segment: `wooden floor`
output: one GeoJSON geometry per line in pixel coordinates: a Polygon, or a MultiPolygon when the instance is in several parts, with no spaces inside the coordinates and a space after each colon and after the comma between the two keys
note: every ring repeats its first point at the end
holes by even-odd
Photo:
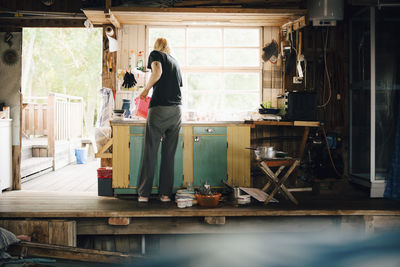
{"type": "Polygon", "coordinates": [[[342,193],[316,195],[311,192],[293,192],[294,196],[299,200],[299,205],[295,205],[278,196],[281,202],[265,204],[253,201],[250,205],[242,206],[235,206],[228,196],[217,208],[208,209],[197,206],[181,209],[177,208],[175,203],[162,203],[157,199],[151,199],[149,203],[138,203],[135,197],[127,198],[103,197],[97,196],[97,169],[99,165],[99,161],[92,161],[85,164],[71,165],[28,182],[22,183],[22,191],[14,191],[4,192],[0,196],[0,218],[97,218],[120,217],[134,217],[139,218],[160,217],[158,218],[217,216],[236,217],[245,216],[249,217],[264,216],[308,216],[377,215],[400,215],[400,206],[399,202],[383,199],[370,199],[367,192],[349,184],[342,193]]]}
{"type": "Polygon", "coordinates": [[[97,194],[97,170],[100,166],[100,160],[96,159],[87,162],[86,164],[70,164],[58,170],[47,173],[26,182],[22,181],[22,191],[41,191],[50,192],[54,191],[61,192],[92,192],[97,194]]]}
{"type": "Polygon", "coordinates": [[[296,216],[353,215],[400,215],[400,206],[398,202],[385,199],[370,199],[366,196],[353,194],[331,195],[324,195],[314,196],[310,192],[294,193],[301,204],[295,205],[284,200],[279,203],[271,203],[267,205],[256,203],[246,206],[236,207],[232,202],[227,200],[223,202],[216,208],[207,209],[197,206],[181,209],[177,208],[176,203],[162,203],[157,199],[151,199],[149,203],[138,203],[136,199],[122,199],[111,197],[99,197],[96,192],[40,192],[24,190],[5,192],[0,196],[0,218],[52,217],[56,218],[81,217],[89,218],[110,217],[182,217],[205,216],[296,216]]]}

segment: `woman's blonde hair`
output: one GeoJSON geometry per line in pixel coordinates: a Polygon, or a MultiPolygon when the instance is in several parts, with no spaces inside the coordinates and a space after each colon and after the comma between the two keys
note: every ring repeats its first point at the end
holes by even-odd
{"type": "Polygon", "coordinates": [[[154,50],[160,51],[165,53],[170,54],[171,51],[167,41],[165,38],[159,38],[155,41],[154,46],[154,50]]]}

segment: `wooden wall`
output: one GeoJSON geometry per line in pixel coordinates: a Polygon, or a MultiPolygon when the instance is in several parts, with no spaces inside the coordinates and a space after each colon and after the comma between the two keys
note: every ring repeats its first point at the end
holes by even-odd
{"type": "Polygon", "coordinates": [[[0,227],[8,230],[16,235],[26,235],[30,237],[32,242],[46,244],[60,245],[71,246],[76,246],[76,221],[58,220],[0,220],[0,227]]]}
{"type": "MultiPolygon", "coordinates": [[[[282,60],[283,59],[279,58],[276,64],[272,64],[272,63],[268,61],[263,63],[263,70],[262,93],[262,100],[263,102],[267,101],[271,101],[272,107],[276,108],[278,107],[277,100],[277,96],[282,93],[282,75],[283,77],[282,68],[282,60]]],[[[279,43],[279,35],[280,27],[263,27],[263,47],[269,44],[273,40],[279,43]]]]}

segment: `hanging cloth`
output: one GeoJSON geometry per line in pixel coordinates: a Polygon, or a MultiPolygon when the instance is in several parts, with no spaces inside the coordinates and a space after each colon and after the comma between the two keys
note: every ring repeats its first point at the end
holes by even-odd
{"type": "Polygon", "coordinates": [[[393,154],[391,166],[388,173],[384,195],[385,198],[389,198],[395,200],[400,200],[400,105],[398,105],[399,109],[398,111],[396,131],[395,141],[393,154]]]}
{"type": "Polygon", "coordinates": [[[101,88],[99,91],[99,95],[100,95],[102,100],[100,112],[99,113],[97,127],[108,127],[110,126],[109,121],[112,120],[113,111],[114,107],[114,102],[113,93],[111,89],[109,88],[101,88]]]}

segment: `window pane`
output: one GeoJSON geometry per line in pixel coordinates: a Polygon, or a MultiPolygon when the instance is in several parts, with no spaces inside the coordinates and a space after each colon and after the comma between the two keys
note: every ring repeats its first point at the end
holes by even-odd
{"type": "Polygon", "coordinates": [[[234,112],[243,111],[248,111],[253,110],[257,108],[259,103],[259,94],[257,93],[251,93],[247,94],[225,94],[223,108],[224,106],[224,111],[230,111],[234,112]]]}
{"type": "Polygon", "coordinates": [[[227,46],[251,46],[258,47],[260,44],[260,39],[259,29],[232,29],[226,28],[228,29],[224,29],[224,45],[227,46]]]}
{"type": "Polygon", "coordinates": [[[217,73],[188,73],[187,86],[188,90],[197,90],[195,91],[204,90],[209,90],[213,91],[220,90],[221,88],[221,74],[217,73]]]}
{"type": "Polygon", "coordinates": [[[221,102],[220,104],[221,99],[218,94],[214,93],[207,93],[203,94],[199,93],[192,93],[188,94],[188,107],[186,107],[190,109],[204,112],[217,111],[221,106],[221,102]]]}
{"type": "Polygon", "coordinates": [[[149,47],[151,47],[151,51],[157,38],[166,38],[170,46],[170,47],[183,46],[185,45],[185,29],[183,28],[150,28],[149,31],[149,47]]]}
{"type": "Polygon", "coordinates": [[[222,46],[222,29],[204,28],[190,28],[187,30],[188,36],[188,46],[204,46],[209,47],[222,46]]]}
{"type": "Polygon", "coordinates": [[[249,66],[258,67],[260,63],[259,49],[257,48],[253,49],[245,48],[233,48],[231,49],[225,49],[224,62],[225,66],[249,66]]]}
{"type": "Polygon", "coordinates": [[[191,66],[221,66],[222,64],[222,49],[202,48],[189,48],[188,51],[188,65],[191,66]]]}
{"type": "Polygon", "coordinates": [[[171,54],[178,62],[181,67],[186,65],[185,58],[185,49],[183,48],[173,48],[175,49],[171,49],[171,54]]]}
{"type": "Polygon", "coordinates": [[[244,90],[255,91],[259,91],[259,85],[260,87],[259,78],[259,74],[257,73],[226,73],[224,76],[224,89],[227,90],[244,90]]]}

